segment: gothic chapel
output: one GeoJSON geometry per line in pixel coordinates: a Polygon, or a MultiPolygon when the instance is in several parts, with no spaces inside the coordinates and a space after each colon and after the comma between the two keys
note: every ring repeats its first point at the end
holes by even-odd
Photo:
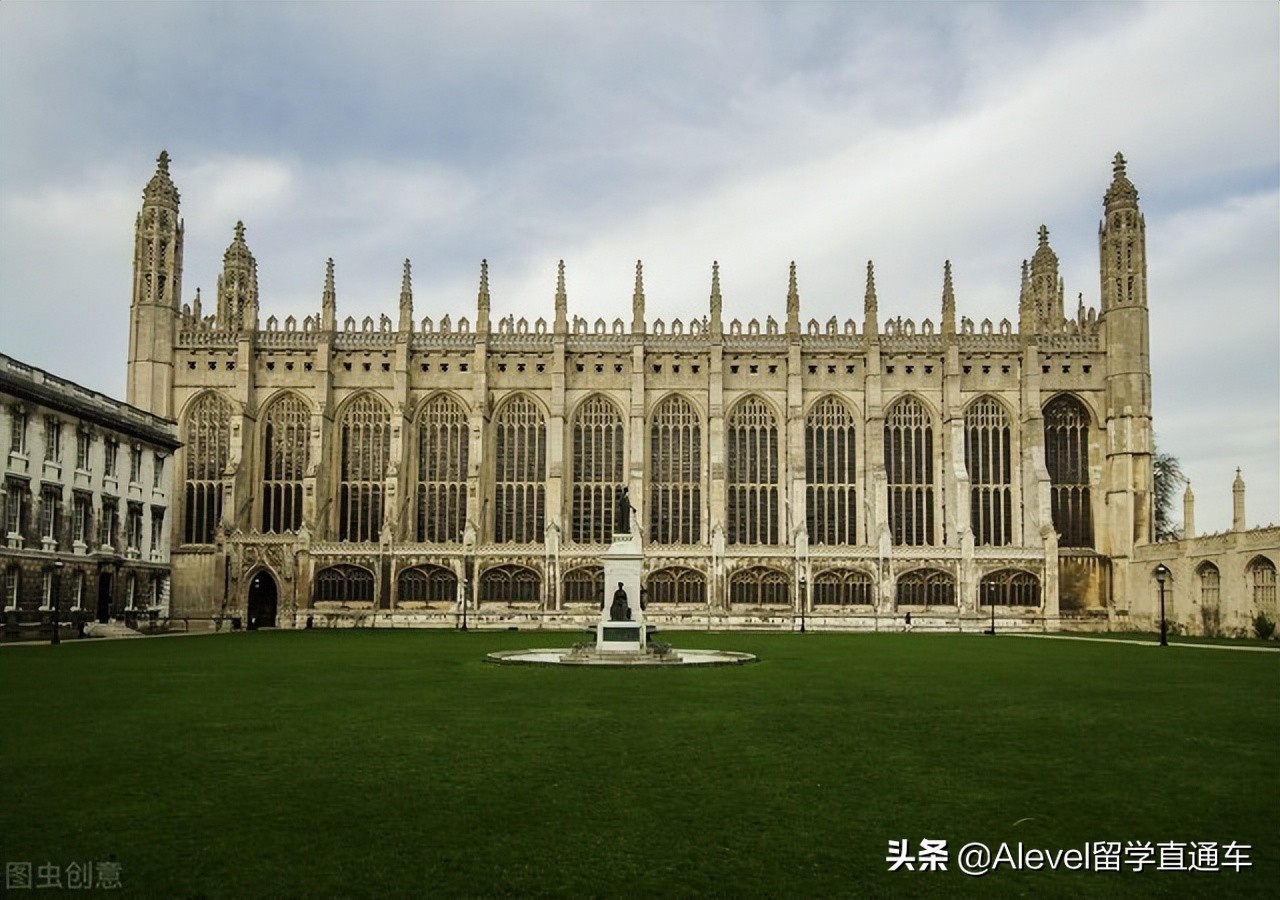
{"type": "Polygon", "coordinates": [[[1010,625],[1113,618],[1148,581],[1130,568],[1136,548],[1152,541],[1152,433],[1144,222],[1123,157],[1117,154],[1099,233],[1101,308],[1065,311],[1057,258],[1043,226],[1031,262],[1023,262],[1016,321],[976,322],[957,314],[949,264],[944,268],[938,321],[881,317],[872,265],[868,263],[862,320],[803,321],[793,263],[783,321],[725,319],[717,264],[710,267],[709,306],[683,321],[646,321],[642,268],[637,262],[630,319],[590,321],[570,313],[564,263],[559,264],[551,319],[491,319],[487,263],[481,263],[475,310],[432,317],[415,310],[406,260],[396,319],[341,316],[332,259],[327,263],[318,312],[300,319],[261,316],[255,259],[237,222],[210,310],[182,299],[183,227],[167,154],[161,153],[137,218],[128,369],[128,402],[179,423],[172,534],[172,615],[244,615],[256,625],[393,624],[453,627],[464,608],[475,622],[574,626],[598,610],[604,590],[601,557],[611,540],[620,489],[626,486],[644,548],[643,599],[649,619],[672,625],[787,625],[800,615],[818,627],[876,628],[907,612],[943,623],[996,616],[1010,625]]]}

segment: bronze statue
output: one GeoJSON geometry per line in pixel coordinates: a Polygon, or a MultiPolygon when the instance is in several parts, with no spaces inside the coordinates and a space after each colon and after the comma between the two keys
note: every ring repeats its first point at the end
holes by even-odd
{"type": "Polygon", "coordinates": [[[618,587],[614,594],[610,610],[610,621],[631,621],[631,613],[629,608],[627,595],[622,582],[618,582],[618,587]]]}
{"type": "Polygon", "coordinates": [[[617,500],[613,534],[630,534],[630,523],[632,506],[629,501],[629,491],[628,487],[621,487],[617,500]]]}

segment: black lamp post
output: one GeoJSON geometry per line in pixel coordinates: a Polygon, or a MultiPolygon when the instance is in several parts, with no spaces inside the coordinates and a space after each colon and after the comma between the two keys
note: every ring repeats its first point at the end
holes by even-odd
{"type": "Polygon", "coordinates": [[[1170,571],[1163,563],[1155,568],[1155,575],[1158,582],[1159,590],[1160,616],[1160,646],[1168,646],[1167,635],[1167,627],[1165,607],[1165,585],[1170,575],[1170,571]]]}
{"type": "Polygon", "coordinates": [[[54,564],[53,578],[51,587],[52,591],[53,615],[51,645],[60,644],[60,610],[61,576],[65,563],[61,560],[56,560],[54,564]]]}
{"type": "Polygon", "coordinates": [[[464,632],[468,630],[467,612],[471,600],[473,588],[472,583],[474,570],[474,566],[471,560],[467,560],[464,570],[466,581],[464,585],[464,590],[461,629],[464,632]]]}
{"type": "Polygon", "coordinates": [[[807,588],[807,579],[802,575],[799,580],[799,597],[801,626],[800,629],[801,633],[806,633],[806,624],[807,588]]]}

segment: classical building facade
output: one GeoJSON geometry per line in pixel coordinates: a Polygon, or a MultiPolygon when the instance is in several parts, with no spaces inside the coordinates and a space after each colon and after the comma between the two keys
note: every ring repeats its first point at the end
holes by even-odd
{"type": "Polygon", "coordinates": [[[717,265],[711,267],[708,307],[686,320],[648,321],[639,262],[629,317],[587,319],[570,313],[564,263],[560,263],[550,318],[491,318],[487,264],[481,263],[475,309],[419,315],[406,260],[396,317],[342,317],[330,259],[316,314],[262,318],[254,257],[237,222],[210,310],[181,298],[183,227],[167,155],[162,154],[137,218],[128,372],[129,402],[180,422],[173,542],[173,603],[186,615],[244,614],[252,623],[297,626],[318,620],[453,625],[461,613],[489,621],[575,622],[598,608],[603,592],[600,556],[609,544],[621,489],[626,488],[645,547],[644,598],[651,618],[674,623],[785,624],[801,616],[819,626],[875,627],[910,610],[950,627],[993,615],[1015,622],[1110,618],[1134,583],[1129,567],[1152,536],[1152,436],[1144,221],[1122,157],[1116,157],[1100,230],[1101,307],[1065,311],[1058,261],[1044,228],[1022,278],[1013,320],[974,322],[958,313],[948,263],[937,321],[882,316],[869,263],[861,320],[803,321],[794,263],[781,318],[744,322],[724,316],[717,265]]]}
{"type": "Polygon", "coordinates": [[[0,439],[5,450],[0,473],[0,510],[4,542],[0,549],[0,584],[3,588],[4,639],[49,636],[55,621],[68,625],[76,621],[168,617],[170,601],[169,555],[174,451],[178,448],[176,424],[0,354],[0,439]]]}

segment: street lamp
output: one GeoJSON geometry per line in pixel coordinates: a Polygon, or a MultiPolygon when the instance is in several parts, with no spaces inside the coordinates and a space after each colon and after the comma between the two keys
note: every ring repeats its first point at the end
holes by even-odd
{"type": "Polygon", "coordinates": [[[806,622],[805,618],[807,602],[807,583],[806,578],[802,575],[799,580],[799,597],[801,626],[800,630],[802,634],[806,632],[806,622]]]}
{"type": "Polygon", "coordinates": [[[51,645],[60,644],[60,609],[61,577],[65,563],[61,560],[55,560],[52,587],[53,619],[53,631],[51,639],[51,645]]]}
{"type": "Polygon", "coordinates": [[[1159,590],[1160,616],[1160,646],[1168,646],[1167,635],[1167,626],[1165,608],[1165,585],[1170,575],[1169,569],[1162,563],[1155,568],[1155,576],[1158,582],[1159,590]]]}

